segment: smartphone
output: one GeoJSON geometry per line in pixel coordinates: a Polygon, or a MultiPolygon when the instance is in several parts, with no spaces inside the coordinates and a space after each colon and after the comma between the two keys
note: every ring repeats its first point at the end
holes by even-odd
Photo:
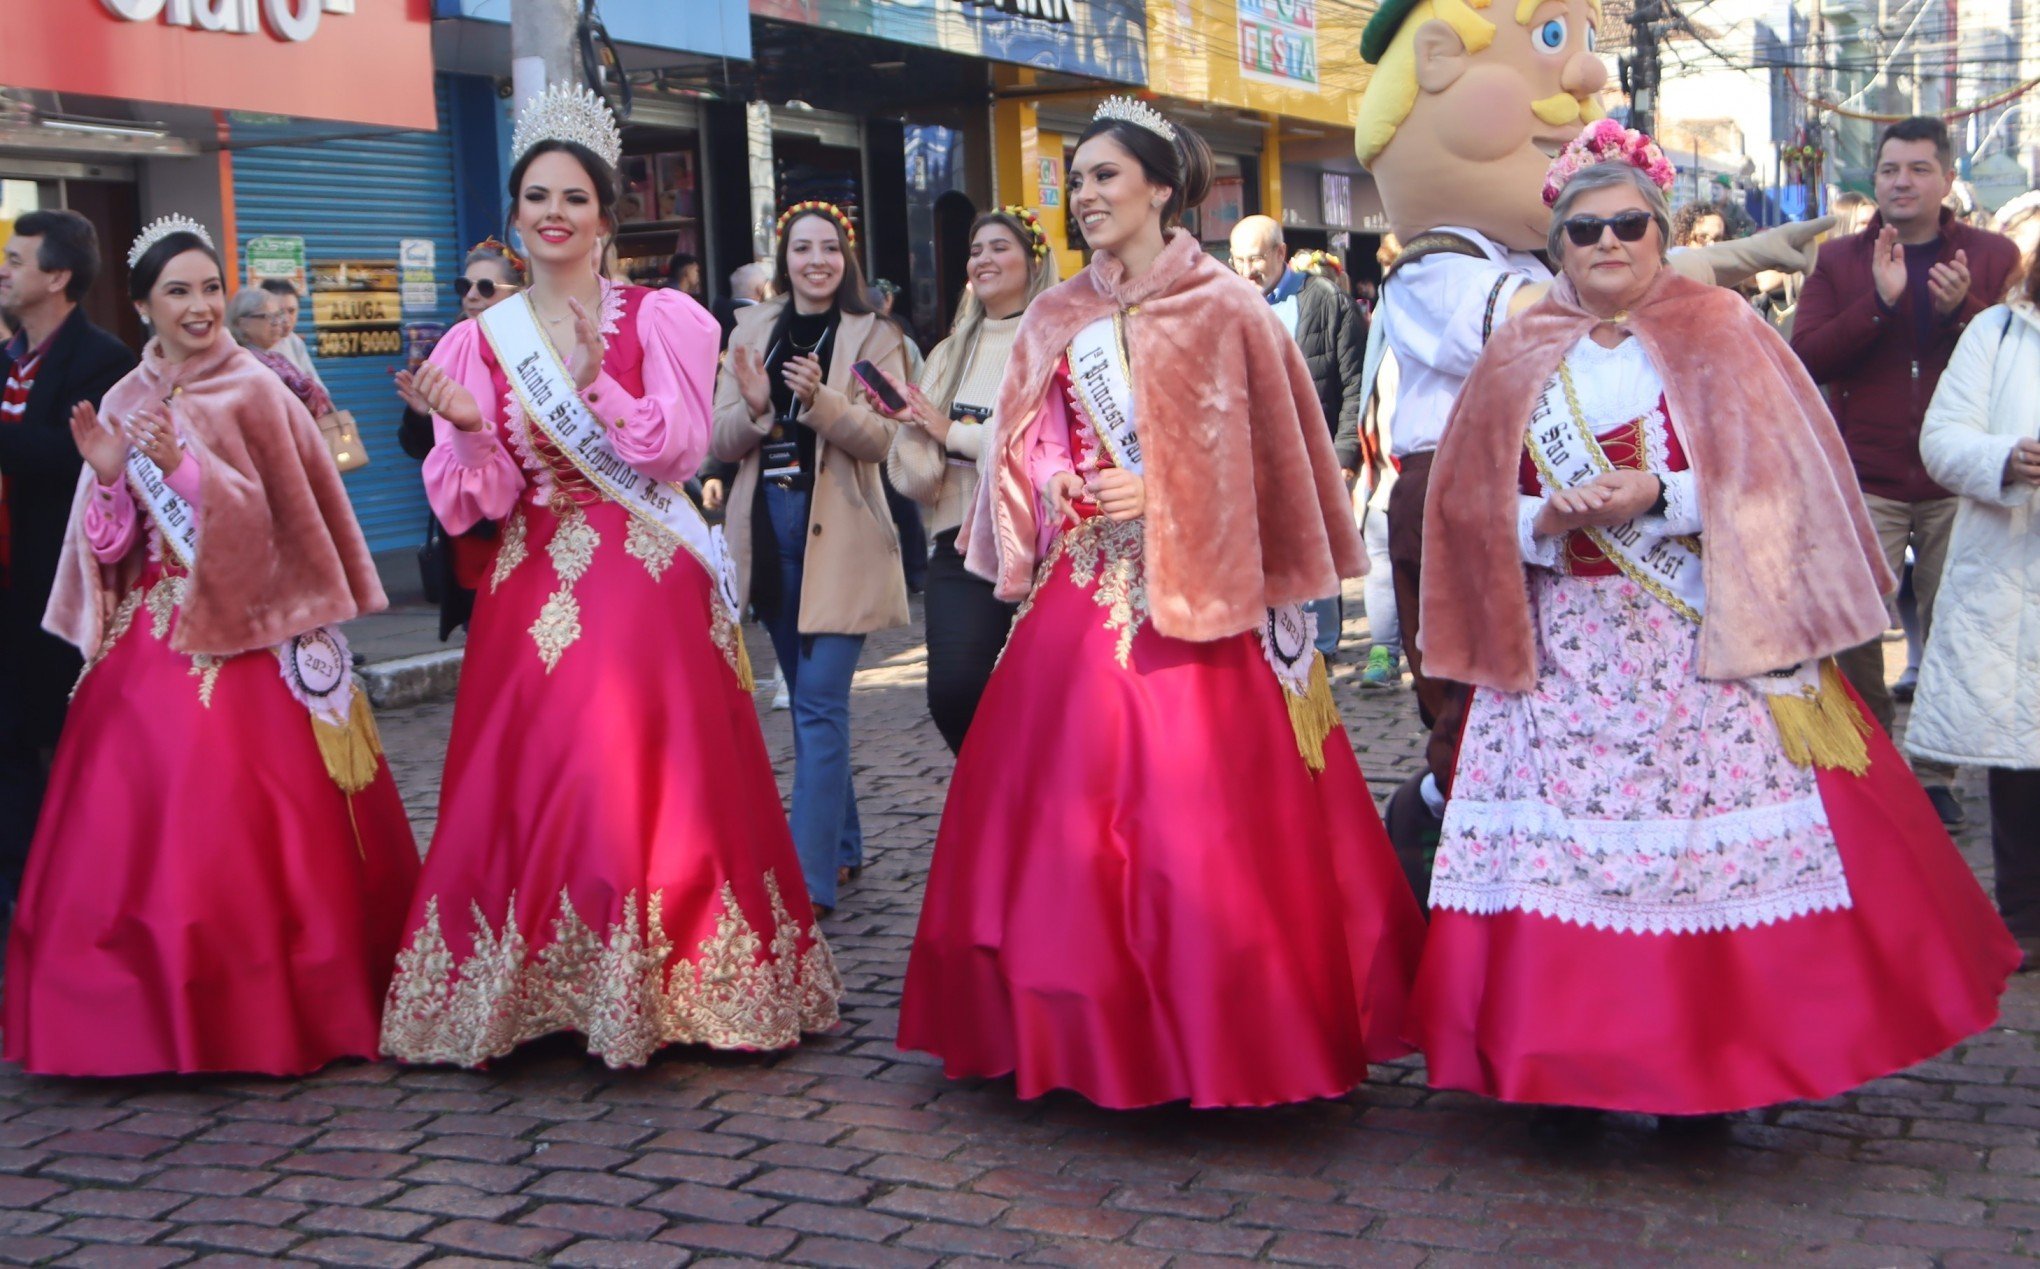
{"type": "Polygon", "coordinates": [[[897,412],[907,408],[908,403],[878,368],[870,360],[860,360],[853,364],[852,371],[868,390],[888,411],[897,412]]]}

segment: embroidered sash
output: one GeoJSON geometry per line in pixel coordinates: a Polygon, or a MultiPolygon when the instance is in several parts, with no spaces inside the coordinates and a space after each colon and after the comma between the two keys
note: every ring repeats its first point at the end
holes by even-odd
{"type": "Polygon", "coordinates": [[[581,398],[556,351],[539,326],[527,294],[519,293],[485,311],[477,320],[529,421],[598,489],[652,531],[679,542],[712,579],[715,610],[711,633],[739,680],[750,678],[738,621],[742,608],[733,564],[722,529],[709,526],[690,497],[681,488],[647,477],[616,452],[603,425],[581,398]]]}
{"type": "MultiPolygon", "coordinates": [[[[1114,465],[1138,475],[1143,474],[1141,445],[1134,414],[1135,403],[1124,336],[1122,312],[1084,326],[1073,339],[1067,351],[1074,402],[1114,465]]],[[[1323,744],[1332,727],[1340,725],[1326,672],[1314,646],[1317,630],[1315,615],[1298,603],[1268,608],[1259,632],[1264,657],[1283,690],[1302,757],[1313,773],[1324,769],[1323,744]]]]}
{"type": "MultiPolygon", "coordinates": [[[[1700,622],[1705,604],[1702,563],[1697,546],[1691,539],[1649,533],[1632,521],[1618,526],[1588,526],[1583,530],[1629,579],[1691,622],[1700,622]]],[[[1598,475],[1618,469],[1602,448],[1577,404],[1568,366],[1563,365],[1540,396],[1532,412],[1527,442],[1530,456],[1547,484],[1554,489],[1570,489],[1589,483],[1598,475]]]]}

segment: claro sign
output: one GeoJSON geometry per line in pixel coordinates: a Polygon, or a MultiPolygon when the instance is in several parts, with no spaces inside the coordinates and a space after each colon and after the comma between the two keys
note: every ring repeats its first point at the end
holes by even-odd
{"type": "Polygon", "coordinates": [[[13,0],[0,0],[11,17],[0,45],[0,84],[45,91],[422,130],[437,128],[431,47],[431,0],[42,0],[16,15],[13,0]]]}
{"type": "Polygon", "coordinates": [[[160,21],[166,25],[215,32],[246,34],[257,34],[266,20],[267,29],[283,41],[307,41],[315,36],[324,14],[354,14],[354,0],[101,0],[107,10],[115,17],[127,22],[150,23],[160,21]]]}

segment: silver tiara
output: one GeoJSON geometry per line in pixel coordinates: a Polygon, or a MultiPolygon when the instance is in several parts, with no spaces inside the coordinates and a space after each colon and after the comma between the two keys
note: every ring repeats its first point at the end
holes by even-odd
{"type": "Polygon", "coordinates": [[[528,100],[519,114],[513,135],[510,160],[513,166],[536,144],[549,140],[577,143],[597,155],[613,168],[620,164],[622,142],[617,121],[606,104],[589,89],[554,83],[541,95],[528,100]]]}
{"type": "Polygon", "coordinates": [[[127,257],[128,268],[134,268],[146,252],[159,242],[176,233],[188,233],[194,235],[209,249],[215,245],[208,231],[196,221],[181,215],[173,214],[158,219],[145,227],[135,241],[127,257]]]}
{"type": "Polygon", "coordinates": [[[1160,136],[1173,144],[1178,137],[1174,126],[1158,111],[1151,106],[1134,98],[1114,95],[1104,100],[1094,113],[1093,122],[1103,119],[1122,121],[1145,129],[1160,136]]]}

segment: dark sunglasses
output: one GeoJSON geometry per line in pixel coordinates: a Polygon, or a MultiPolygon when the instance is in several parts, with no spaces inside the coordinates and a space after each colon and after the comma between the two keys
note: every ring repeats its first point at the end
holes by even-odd
{"type": "Polygon", "coordinates": [[[452,284],[457,297],[464,300],[471,290],[478,290],[483,299],[493,299],[500,288],[507,293],[518,289],[518,284],[498,283],[489,279],[474,280],[463,276],[455,279],[452,284]]]}
{"type": "Polygon", "coordinates": [[[1633,243],[1641,240],[1654,219],[1650,213],[1640,210],[1628,210],[1611,217],[1578,216],[1567,219],[1563,226],[1567,236],[1576,247],[1591,247],[1600,241],[1604,228],[1612,230],[1619,241],[1633,243]]]}

